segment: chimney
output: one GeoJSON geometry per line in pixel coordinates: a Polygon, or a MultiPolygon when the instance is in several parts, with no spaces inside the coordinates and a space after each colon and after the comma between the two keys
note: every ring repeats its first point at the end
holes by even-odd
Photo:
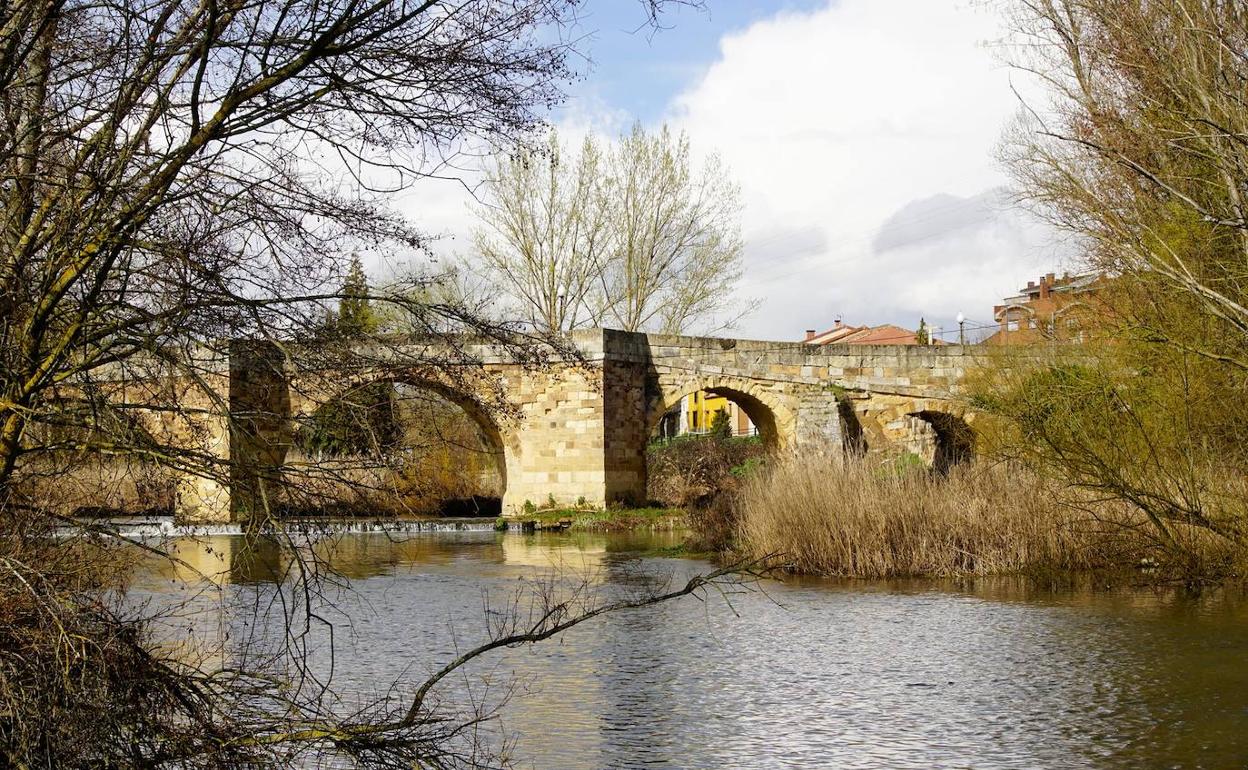
{"type": "Polygon", "coordinates": [[[817,333],[815,329],[806,329],[805,332],[805,341],[809,341],[815,337],[817,333]]]}
{"type": "Polygon", "coordinates": [[[834,318],[834,329],[840,329],[842,326],[842,319],[839,315],[834,318]]]}
{"type": "Polygon", "coordinates": [[[1044,299],[1048,297],[1055,280],[1055,275],[1052,273],[1047,273],[1042,279],[1040,283],[1040,290],[1039,295],[1040,299],[1044,299]]]}

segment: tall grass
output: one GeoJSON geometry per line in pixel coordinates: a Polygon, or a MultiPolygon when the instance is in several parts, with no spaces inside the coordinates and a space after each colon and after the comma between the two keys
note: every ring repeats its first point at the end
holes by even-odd
{"type": "Polygon", "coordinates": [[[1088,503],[1025,471],[1001,465],[978,464],[957,469],[945,478],[918,471],[901,472],[862,460],[838,465],[825,456],[792,457],[743,482],[736,501],[737,549],[752,557],[780,553],[793,570],[804,573],[871,578],[1005,574],[1031,571],[1111,569],[1149,565],[1186,572],[1233,569],[1237,558],[1228,543],[1196,530],[1183,533],[1185,553],[1162,550],[1141,518],[1122,504],[1088,503]]]}

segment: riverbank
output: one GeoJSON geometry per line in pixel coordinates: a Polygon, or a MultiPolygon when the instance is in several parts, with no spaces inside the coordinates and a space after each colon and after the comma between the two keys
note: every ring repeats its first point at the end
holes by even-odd
{"type": "Polygon", "coordinates": [[[676,508],[647,507],[643,508],[611,508],[605,509],[555,508],[498,519],[496,528],[503,531],[517,530],[524,531],[580,531],[599,532],[676,531],[688,529],[688,521],[684,511],[676,508]]]}

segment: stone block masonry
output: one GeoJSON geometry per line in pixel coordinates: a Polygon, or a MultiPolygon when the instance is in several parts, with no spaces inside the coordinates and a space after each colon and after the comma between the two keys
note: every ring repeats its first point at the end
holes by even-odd
{"type": "MultiPolygon", "coordinates": [[[[263,481],[280,472],[296,422],[326,403],[367,382],[388,379],[431,388],[462,406],[492,441],[505,486],[504,513],[519,514],[526,502],[603,505],[644,502],[646,486],[645,446],[662,416],[690,393],[701,390],[723,395],[736,402],[758,427],[764,440],[780,451],[831,451],[832,462],[849,446],[914,448],[940,439],[931,415],[948,414],[959,420],[974,418],[958,409],[956,398],[959,382],[977,360],[972,349],[955,346],[814,346],[801,343],[633,333],[597,329],[574,332],[570,338],[581,356],[575,360],[555,358],[542,368],[515,363],[505,350],[474,344],[470,351],[482,364],[471,376],[450,377],[432,365],[392,366],[345,372],[325,371],[254,345],[233,345],[224,385],[231,412],[210,435],[229,438],[228,452],[234,467],[228,491],[189,489],[179,515],[186,520],[217,521],[245,518],[263,481]],[[498,393],[506,403],[500,410],[493,400],[498,393]]],[[[428,345],[411,353],[394,360],[428,361],[428,345]]]]}

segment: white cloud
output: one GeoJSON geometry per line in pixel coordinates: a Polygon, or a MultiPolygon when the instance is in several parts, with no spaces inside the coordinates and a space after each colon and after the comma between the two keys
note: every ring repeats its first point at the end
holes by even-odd
{"type": "Polygon", "coordinates": [[[786,13],[723,39],[720,59],[673,104],[672,121],[686,129],[697,146],[719,150],[742,185],[748,268],[743,293],[764,298],[762,308],[740,330],[752,336],[796,339],[807,326],[825,328],[839,312],[852,322],[916,324],[920,315],[944,322],[960,311],[977,320],[991,320],[991,306],[1035,273],[1054,267],[1055,253],[1043,229],[1004,207],[984,207],[985,196],[1008,182],[994,155],[1002,129],[1018,108],[1005,70],[987,44],[1002,34],[996,16],[955,0],[842,0],[814,13],[786,13]],[[909,227],[878,241],[882,227],[910,217],[909,227]]]}
{"type": "MultiPolygon", "coordinates": [[[[1001,35],[998,19],[981,5],[962,0],[840,0],[817,12],[780,14],[722,39],[719,59],[671,105],[668,121],[688,131],[697,151],[718,150],[743,188],[747,270],[742,295],[762,299],[761,308],[741,325],[740,335],[795,340],[806,327],[827,328],[837,314],[851,322],[916,324],[920,316],[949,328],[959,310],[975,321],[991,321],[991,305],[1040,273],[1062,268],[1068,253],[1047,229],[1008,207],[999,191],[1009,182],[994,156],[1003,129],[1018,109],[1008,70],[998,62],[989,44],[1001,35]]],[[[441,259],[471,252],[472,198],[468,190],[482,179],[471,159],[461,159],[453,179],[420,181],[397,199],[396,206],[431,233],[443,236],[431,249],[441,259]]],[[[573,145],[590,132],[609,138],[628,128],[629,114],[590,96],[571,102],[557,120],[561,135],[573,145]]],[[[401,267],[409,255],[395,255],[370,265],[378,276],[401,267]]]]}

